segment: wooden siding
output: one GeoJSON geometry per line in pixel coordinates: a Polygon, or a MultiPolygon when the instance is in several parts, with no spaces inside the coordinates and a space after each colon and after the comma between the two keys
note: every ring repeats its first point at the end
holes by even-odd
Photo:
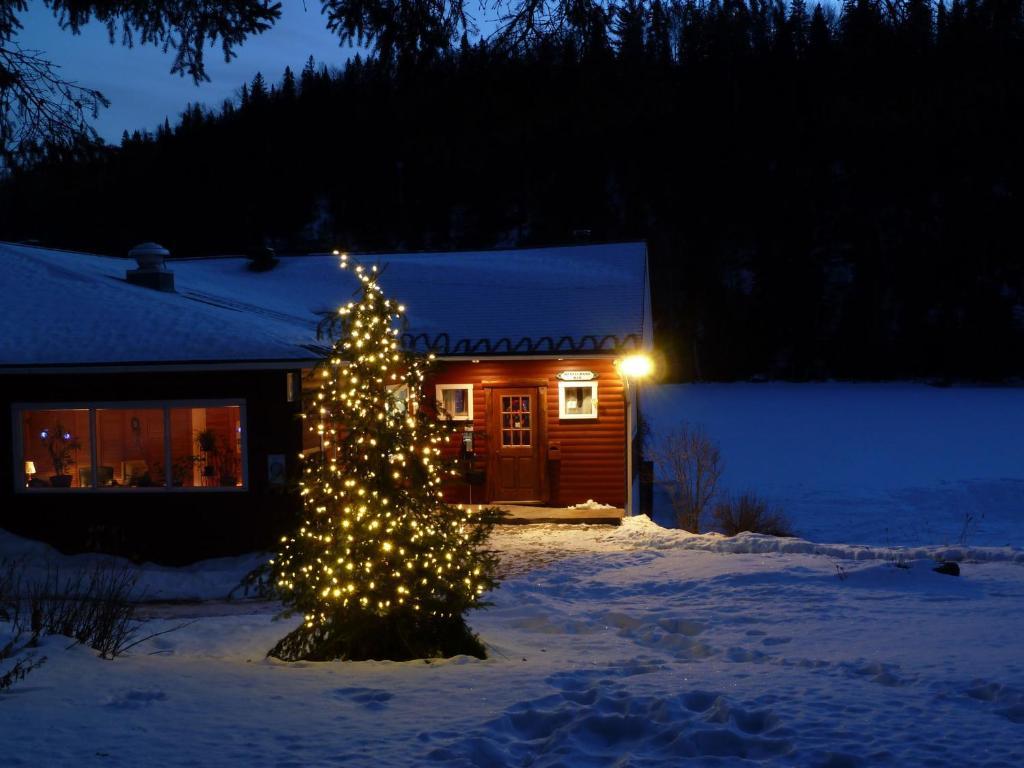
{"type": "MultiPolygon", "coordinates": [[[[546,434],[542,436],[542,459],[546,464],[548,474],[547,503],[553,506],[567,506],[591,499],[623,508],[625,501],[626,465],[625,448],[625,406],[623,384],[611,360],[602,359],[528,360],[517,361],[481,359],[480,363],[443,361],[427,384],[426,393],[432,398],[435,384],[472,384],[475,445],[476,456],[474,468],[486,471],[489,457],[488,444],[499,437],[488,433],[488,386],[546,386],[546,434]],[[598,416],[594,419],[559,419],[558,373],[567,370],[590,370],[598,374],[598,416]],[[553,442],[560,443],[561,461],[550,461],[547,448],[553,442]]],[[[465,482],[455,482],[449,488],[450,500],[468,501],[468,490],[465,482]]],[[[473,486],[473,503],[481,501],[485,486],[473,486]]],[[[458,441],[453,441],[448,455],[458,454],[458,441]]]]}

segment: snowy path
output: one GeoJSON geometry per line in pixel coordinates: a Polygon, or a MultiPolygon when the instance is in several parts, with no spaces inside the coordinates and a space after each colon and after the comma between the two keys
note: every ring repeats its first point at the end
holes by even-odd
{"type": "Polygon", "coordinates": [[[1001,560],[965,563],[960,579],[934,574],[925,559],[897,569],[882,554],[873,559],[776,552],[734,554],[685,546],[683,535],[631,520],[622,528],[526,528],[499,534],[495,543],[507,555],[509,579],[493,596],[495,606],[470,618],[493,652],[487,661],[459,658],[441,662],[284,664],[264,659],[265,650],[289,628],[271,619],[272,605],[258,602],[183,604],[147,625],[152,631],[197,617],[186,629],[153,639],[128,656],[108,663],[52,637],[45,645],[48,663],[0,700],[0,738],[17,749],[5,753],[4,765],[203,766],[614,766],[676,765],[687,756],[697,765],[874,766],[1021,766],[1024,760],[1024,569],[1008,548],[1001,560]]]}

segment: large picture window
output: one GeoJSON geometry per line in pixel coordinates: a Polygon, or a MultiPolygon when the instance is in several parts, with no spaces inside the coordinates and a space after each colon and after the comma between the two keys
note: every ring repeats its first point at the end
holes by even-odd
{"type": "Polygon", "coordinates": [[[161,403],[101,404],[66,407],[24,405],[15,407],[14,423],[19,426],[16,484],[29,492],[56,489],[104,489],[125,492],[141,489],[237,489],[246,487],[246,458],[244,435],[244,403],[208,403],[161,403]]]}

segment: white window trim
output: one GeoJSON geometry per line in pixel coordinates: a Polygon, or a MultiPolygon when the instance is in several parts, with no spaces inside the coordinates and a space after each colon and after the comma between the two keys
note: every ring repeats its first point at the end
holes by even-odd
{"type": "Polygon", "coordinates": [[[572,420],[589,419],[596,419],[598,416],[598,380],[590,381],[558,381],[559,397],[559,418],[572,420]],[[566,391],[570,388],[583,388],[588,386],[591,390],[592,412],[588,414],[570,413],[566,412],[566,391]]]}
{"type": "Polygon", "coordinates": [[[436,385],[435,397],[439,411],[443,410],[443,392],[449,390],[456,390],[463,389],[467,390],[467,395],[468,413],[463,415],[446,414],[453,421],[473,421],[473,384],[469,383],[446,383],[436,385]]]}
{"type": "Polygon", "coordinates": [[[39,494],[65,494],[80,495],[92,493],[110,493],[126,495],[153,493],[237,493],[249,491],[249,458],[246,401],[241,399],[205,399],[199,400],[94,401],[76,402],[20,402],[11,404],[11,415],[14,468],[13,480],[15,493],[34,495],[39,494]],[[169,424],[170,410],[177,408],[201,408],[234,406],[239,408],[239,422],[242,431],[241,486],[174,487],[170,465],[171,448],[169,424]],[[111,487],[97,487],[95,452],[96,411],[106,409],[163,409],[164,426],[165,486],[123,488],[111,487]],[[76,410],[89,410],[92,486],[84,488],[27,488],[19,480],[23,476],[24,457],[21,413],[25,411],[48,410],[76,410]]]}

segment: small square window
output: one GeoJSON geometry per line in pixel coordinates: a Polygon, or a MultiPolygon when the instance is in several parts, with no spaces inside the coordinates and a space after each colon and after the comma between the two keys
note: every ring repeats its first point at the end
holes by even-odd
{"type": "Polygon", "coordinates": [[[440,415],[458,421],[471,421],[473,417],[473,384],[438,384],[436,388],[437,407],[440,415]]]}
{"type": "Polygon", "coordinates": [[[559,419],[585,419],[597,417],[597,381],[583,382],[570,382],[560,381],[559,386],[559,419]]]}

